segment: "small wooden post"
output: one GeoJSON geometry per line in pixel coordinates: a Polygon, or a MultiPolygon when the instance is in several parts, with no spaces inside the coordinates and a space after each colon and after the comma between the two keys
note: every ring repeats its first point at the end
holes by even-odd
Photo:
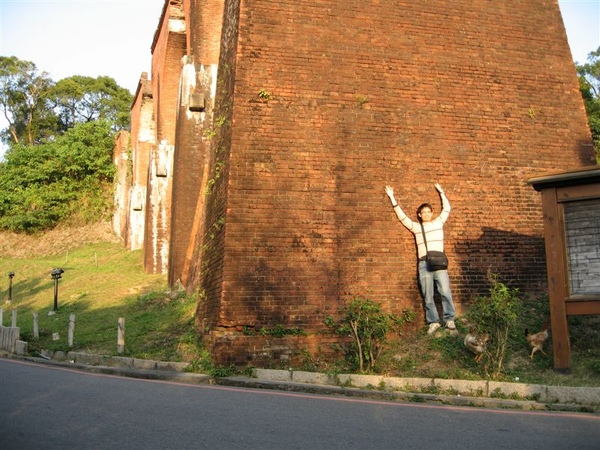
{"type": "Polygon", "coordinates": [[[0,326],[3,326],[3,308],[0,307],[0,326]]]}
{"type": "Polygon", "coordinates": [[[118,321],[118,335],[117,350],[119,354],[123,353],[124,352],[125,344],[125,319],[123,318],[119,318],[118,321]]]}
{"type": "Polygon", "coordinates": [[[10,325],[14,328],[17,327],[17,311],[18,310],[14,309],[12,311],[12,325],[10,325]]]}
{"type": "Polygon", "coordinates": [[[75,324],[75,315],[71,314],[69,318],[68,339],[68,343],[69,347],[73,347],[74,336],[75,324]]]}
{"type": "Polygon", "coordinates": [[[33,315],[33,333],[35,339],[39,338],[39,325],[38,312],[34,312],[33,315]]]}

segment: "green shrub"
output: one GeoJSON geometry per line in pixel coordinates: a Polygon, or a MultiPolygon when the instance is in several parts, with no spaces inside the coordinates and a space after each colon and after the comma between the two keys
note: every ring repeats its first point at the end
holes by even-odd
{"type": "Polygon", "coordinates": [[[388,333],[395,331],[399,331],[404,324],[413,321],[416,315],[415,311],[403,310],[402,316],[397,316],[383,312],[381,304],[359,297],[354,297],[342,311],[342,316],[338,323],[331,318],[326,319],[326,325],[333,329],[339,336],[350,336],[351,347],[345,351],[353,364],[362,372],[371,372],[375,367],[377,360],[385,346],[388,333]]]}
{"type": "Polygon", "coordinates": [[[38,145],[14,145],[5,154],[5,161],[0,164],[0,229],[16,232],[33,233],[54,228],[59,222],[70,220],[76,224],[95,222],[109,217],[113,207],[112,187],[114,172],[112,157],[114,139],[110,124],[102,122],[90,122],[76,125],[54,141],[38,145]]]}
{"type": "Polygon", "coordinates": [[[488,278],[491,284],[489,295],[476,298],[465,316],[469,324],[477,333],[489,333],[490,339],[487,345],[487,350],[483,357],[485,374],[497,380],[502,374],[508,347],[513,328],[517,327],[517,320],[522,307],[518,289],[511,289],[498,280],[498,275],[489,273],[488,278]]]}

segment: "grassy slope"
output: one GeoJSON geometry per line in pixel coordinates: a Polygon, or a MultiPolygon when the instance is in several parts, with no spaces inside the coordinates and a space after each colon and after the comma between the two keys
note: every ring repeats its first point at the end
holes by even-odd
{"type": "MultiPolygon", "coordinates": [[[[571,374],[562,374],[553,370],[552,342],[551,335],[544,347],[546,354],[536,353],[532,361],[529,357],[530,349],[520,332],[511,339],[503,371],[503,377],[497,381],[516,381],[537,384],[583,386],[600,386],[600,316],[579,316],[569,318],[572,344],[571,359],[571,374]]],[[[454,336],[445,332],[440,333],[434,338],[427,336],[424,330],[416,336],[408,336],[392,345],[389,352],[381,362],[388,372],[399,373],[404,377],[426,377],[448,379],[486,379],[487,362],[485,358],[479,363],[475,362],[473,356],[463,345],[463,339],[468,330],[460,318],[456,321],[460,335],[454,336]]]]}
{"type": "Polygon", "coordinates": [[[75,315],[74,350],[112,354],[117,353],[117,324],[119,318],[125,317],[126,355],[173,360],[184,359],[181,340],[194,341],[189,337],[193,330],[194,299],[180,294],[166,291],[166,276],[146,274],[143,269],[141,251],[128,252],[116,241],[84,243],[103,239],[93,232],[83,239],[63,230],[55,235],[54,241],[46,235],[33,240],[30,236],[21,239],[48,254],[38,256],[26,251],[14,236],[3,235],[4,250],[0,262],[0,273],[14,272],[12,295],[12,302],[7,302],[9,286],[8,277],[4,278],[0,295],[0,305],[3,309],[3,323],[6,327],[12,323],[12,311],[17,310],[17,324],[33,353],[42,348],[53,350],[68,350],[68,325],[70,316],[75,315]],[[55,268],[61,268],[65,271],[58,283],[58,311],[54,315],[54,282],[49,273],[55,268]],[[40,340],[33,339],[33,312],[38,312],[40,340]],[[52,341],[52,333],[59,333],[60,340],[52,341]],[[40,247],[40,240],[47,240],[46,244],[40,247]],[[71,249],[68,240],[77,247],[71,249]],[[12,239],[9,249],[5,243],[12,239]]]}
{"type": "MultiPolygon", "coordinates": [[[[42,348],[52,350],[69,350],[67,342],[69,316],[74,314],[76,322],[73,350],[112,355],[117,355],[117,323],[119,318],[125,318],[126,355],[142,358],[196,362],[196,368],[211,367],[204,352],[198,348],[193,323],[196,299],[181,293],[167,291],[165,275],[148,275],[143,271],[141,251],[128,252],[110,234],[96,228],[83,231],[61,230],[35,238],[0,234],[0,305],[3,309],[3,325],[10,326],[13,309],[17,311],[17,323],[33,355],[42,348]],[[59,282],[57,314],[50,316],[54,302],[54,284],[49,272],[57,266],[66,270],[59,282]],[[13,301],[8,304],[8,271],[16,272],[13,282],[13,301]],[[38,312],[40,339],[33,339],[33,312],[38,312]],[[52,334],[59,332],[59,341],[52,341],[52,334]]],[[[478,365],[462,345],[465,330],[459,318],[457,323],[461,332],[458,337],[442,333],[434,339],[422,331],[416,335],[406,335],[389,345],[388,351],[381,357],[379,371],[391,376],[472,379],[485,378],[482,365],[478,365]]],[[[505,380],[561,385],[600,386],[600,316],[570,317],[572,345],[572,373],[568,375],[557,374],[552,369],[552,351],[551,340],[546,343],[546,355],[538,353],[532,362],[528,359],[529,348],[516,337],[505,371],[505,380]]],[[[304,360],[298,368],[321,371],[349,371],[342,361],[323,361],[319,356],[304,354],[297,360],[304,360]]]]}

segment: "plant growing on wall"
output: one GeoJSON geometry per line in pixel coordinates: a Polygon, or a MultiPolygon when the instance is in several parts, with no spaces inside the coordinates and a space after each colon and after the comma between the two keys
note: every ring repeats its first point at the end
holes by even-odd
{"type": "Polygon", "coordinates": [[[364,95],[359,95],[357,98],[358,103],[361,108],[367,103],[368,99],[368,97],[364,95]]]}
{"type": "Polygon", "coordinates": [[[272,97],[270,93],[264,89],[261,89],[258,94],[258,97],[265,102],[271,99],[272,97]]]}
{"type": "Polygon", "coordinates": [[[342,318],[337,322],[329,316],[324,323],[340,336],[349,336],[351,340],[351,346],[346,352],[348,357],[358,368],[362,372],[371,372],[375,367],[378,358],[385,347],[387,334],[391,332],[400,330],[405,323],[410,322],[416,317],[416,313],[405,309],[400,317],[386,313],[382,309],[382,305],[361,297],[355,297],[342,310],[342,318]]]}

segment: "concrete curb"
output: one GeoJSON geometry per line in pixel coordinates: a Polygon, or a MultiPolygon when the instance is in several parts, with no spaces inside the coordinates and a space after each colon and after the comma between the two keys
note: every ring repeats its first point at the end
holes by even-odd
{"type": "Polygon", "coordinates": [[[397,397],[413,399],[416,394],[422,400],[481,406],[482,399],[489,404],[495,404],[499,407],[519,407],[527,409],[552,409],[556,408],[572,410],[577,408],[600,412],[600,388],[589,387],[550,386],[520,383],[497,382],[482,380],[460,380],[388,377],[378,375],[344,374],[329,376],[325,374],[287,370],[255,369],[258,380],[284,383],[284,382],[316,385],[339,386],[356,389],[367,389],[371,391],[391,393],[397,397]]]}
{"type": "Polygon", "coordinates": [[[600,388],[586,387],[551,386],[487,381],[387,377],[379,375],[345,374],[332,375],[311,372],[288,370],[254,369],[255,377],[231,377],[215,378],[210,375],[186,372],[190,364],[88,354],[80,352],[56,352],[52,354],[45,352],[38,357],[26,357],[0,351],[1,358],[24,360],[95,373],[123,376],[142,379],[198,384],[212,384],[227,386],[329,395],[339,395],[388,401],[424,402],[469,407],[483,407],[525,410],[570,411],[600,414],[600,388]]]}
{"type": "Polygon", "coordinates": [[[436,403],[442,405],[449,405],[465,407],[479,407],[524,410],[584,412],[595,413],[600,413],[600,409],[581,405],[563,404],[545,404],[534,401],[526,401],[499,399],[483,397],[455,396],[418,393],[414,392],[381,391],[377,390],[297,383],[289,383],[236,377],[230,377],[214,380],[217,385],[277,390],[325,395],[336,395],[384,401],[402,401],[416,403],[436,403]]]}

